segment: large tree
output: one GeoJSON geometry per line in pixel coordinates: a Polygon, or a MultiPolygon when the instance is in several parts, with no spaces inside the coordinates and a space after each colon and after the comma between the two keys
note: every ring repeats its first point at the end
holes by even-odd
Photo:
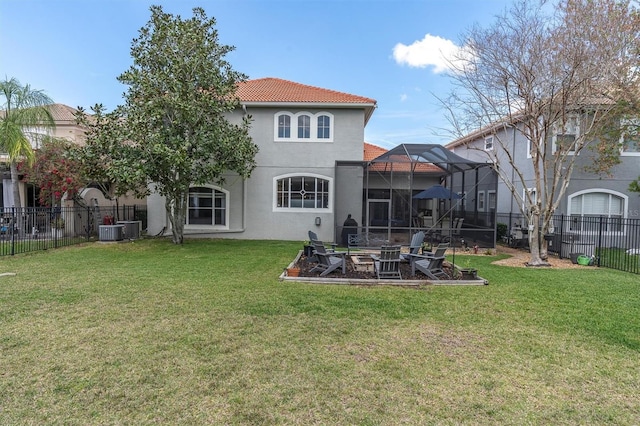
{"type": "Polygon", "coordinates": [[[7,153],[9,158],[14,205],[19,210],[22,206],[19,188],[19,174],[18,165],[23,161],[30,165],[35,158],[31,142],[43,137],[46,130],[55,127],[55,123],[48,106],[54,102],[42,90],[34,90],[28,84],[23,87],[17,79],[11,78],[0,82],[0,96],[5,97],[0,114],[0,150],[7,153]]]}
{"type": "Polygon", "coordinates": [[[472,27],[464,37],[464,48],[452,64],[455,70],[451,75],[457,86],[446,103],[452,122],[462,135],[478,128],[491,129],[499,149],[492,151],[484,151],[520,206],[522,212],[537,232],[529,232],[531,255],[530,266],[547,265],[547,243],[539,237],[548,231],[553,214],[564,196],[580,153],[591,146],[595,157],[592,169],[603,174],[618,161],[620,118],[634,110],[640,59],[640,21],[636,5],[627,0],[560,0],[556,3],[534,0],[519,0],[488,28],[472,27]],[[512,155],[513,132],[524,138],[530,147],[530,162],[525,166],[512,155]],[[569,126],[579,126],[580,131],[572,138],[557,138],[552,146],[552,135],[562,134],[569,126]],[[536,191],[520,191],[532,185],[526,184],[527,170],[533,170],[536,191]]]}
{"type": "Polygon", "coordinates": [[[224,57],[235,47],[220,44],[214,18],[207,17],[203,9],[194,7],[191,20],[165,13],[160,6],[151,6],[151,20],[140,30],[138,38],[133,40],[131,52],[134,64],[117,79],[130,87],[125,94],[125,103],[106,115],[100,105],[94,108],[95,115],[84,120],[88,128],[86,163],[95,165],[98,179],[107,178],[119,188],[118,192],[129,189],[141,193],[155,191],[167,198],[165,208],[170,219],[174,244],[182,243],[190,184],[221,183],[225,172],[233,171],[247,178],[254,168],[257,149],[248,134],[250,117],[244,116],[242,122],[232,123],[226,117],[240,105],[236,93],[238,83],[246,80],[246,76],[234,70],[224,57]]]}

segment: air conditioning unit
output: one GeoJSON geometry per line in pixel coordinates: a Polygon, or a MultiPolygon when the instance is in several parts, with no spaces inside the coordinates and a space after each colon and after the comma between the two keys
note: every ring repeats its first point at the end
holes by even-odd
{"type": "Polygon", "coordinates": [[[124,226],[124,238],[129,239],[136,239],[140,238],[140,236],[142,225],[142,221],[118,221],[117,224],[124,226]]]}
{"type": "Polygon", "coordinates": [[[124,231],[125,225],[99,225],[99,241],[122,241],[124,238],[124,231]]]}

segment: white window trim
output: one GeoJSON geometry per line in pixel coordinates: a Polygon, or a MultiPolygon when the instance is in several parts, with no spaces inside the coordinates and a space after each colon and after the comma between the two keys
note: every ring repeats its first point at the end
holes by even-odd
{"type": "Polygon", "coordinates": [[[487,151],[493,151],[494,149],[494,136],[489,136],[484,138],[484,150],[487,151]]]}
{"type": "MultiPolygon", "coordinates": [[[[622,219],[626,219],[628,210],[628,196],[622,193],[612,190],[601,188],[595,188],[591,189],[588,189],[575,192],[568,196],[567,215],[570,219],[573,214],[571,210],[572,199],[578,196],[591,193],[605,193],[616,196],[623,199],[622,215],[622,219]]],[[[623,224],[620,231],[607,231],[603,232],[603,235],[626,235],[626,228],[623,224]]],[[[591,235],[597,234],[595,232],[588,232],[583,230],[579,232],[591,235]]],[[[568,226],[571,226],[571,221],[569,221],[568,226]]],[[[582,212],[579,215],[584,216],[582,212]]]]}
{"type": "Polygon", "coordinates": [[[334,180],[332,177],[313,173],[298,172],[296,173],[290,173],[276,176],[273,178],[272,191],[272,211],[274,212],[303,213],[316,214],[320,212],[325,213],[333,213],[334,189],[334,180]],[[278,189],[277,184],[278,180],[291,177],[301,177],[299,176],[305,177],[320,178],[328,181],[329,187],[328,189],[329,193],[328,208],[316,208],[278,207],[277,203],[278,197],[278,189]]]}
{"type": "Polygon", "coordinates": [[[287,111],[280,111],[275,113],[274,118],[274,141],[279,142],[326,142],[330,143],[334,141],[335,118],[333,114],[325,111],[321,111],[316,113],[312,113],[307,111],[301,111],[296,113],[292,113],[287,111]],[[282,115],[288,115],[291,119],[291,127],[290,131],[291,137],[287,138],[281,138],[278,134],[278,118],[282,115]],[[310,117],[311,124],[310,131],[310,138],[298,138],[298,117],[306,115],[310,117]],[[327,138],[317,138],[318,124],[318,118],[321,116],[328,116],[330,120],[329,137],[327,138]]]}
{"type": "MultiPolygon", "coordinates": [[[[556,122],[551,126],[552,132],[552,153],[555,153],[557,150],[557,143],[556,143],[558,135],[574,135],[576,142],[580,136],[581,132],[580,125],[580,114],[568,114],[567,116],[568,118],[563,129],[559,129],[560,125],[556,122]]],[[[573,150],[571,151],[567,151],[567,155],[575,155],[575,151],[573,150]]]]}
{"type": "Polygon", "coordinates": [[[477,210],[480,212],[484,212],[486,209],[486,195],[484,191],[478,191],[477,210]]]}
{"type": "MultiPolygon", "coordinates": [[[[197,187],[202,187],[210,189],[215,191],[219,191],[225,194],[225,225],[214,225],[216,224],[208,225],[200,224],[192,225],[187,223],[186,222],[184,226],[185,230],[228,230],[229,226],[230,208],[230,193],[229,191],[217,186],[206,184],[200,185],[190,185],[190,188],[197,187]]],[[[187,204],[187,214],[185,218],[186,220],[188,218],[189,208],[187,204]]]]}
{"type": "MultiPolygon", "coordinates": [[[[631,151],[631,152],[623,150],[622,146],[624,143],[624,131],[623,131],[620,137],[620,142],[621,146],[620,151],[620,156],[621,156],[629,157],[640,156],[640,151],[631,151]]],[[[640,118],[630,118],[626,119],[621,119],[621,127],[625,122],[637,125],[640,125],[640,118]]],[[[637,133],[639,133],[637,137],[640,138],[640,131],[637,133]]]]}
{"type": "Polygon", "coordinates": [[[496,191],[494,190],[488,190],[487,193],[487,199],[486,201],[487,211],[489,211],[492,209],[497,209],[497,198],[496,191]],[[490,204],[491,197],[492,193],[495,197],[495,205],[492,207],[490,204]]]}

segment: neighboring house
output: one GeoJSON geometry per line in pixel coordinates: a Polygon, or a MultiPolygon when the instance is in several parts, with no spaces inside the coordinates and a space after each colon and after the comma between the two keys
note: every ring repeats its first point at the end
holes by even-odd
{"type": "MultiPolygon", "coordinates": [[[[74,116],[76,109],[63,104],[53,104],[48,106],[56,125],[56,128],[42,128],[26,129],[27,136],[31,143],[33,149],[37,150],[40,146],[42,136],[47,136],[66,139],[72,142],[80,144],[84,143],[85,139],[85,133],[83,128],[77,124],[74,116]]],[[[13,207],[13,196],[11,188],[11,180],[8,163],[7,165],[8,158],[6,153],[0,153],[0,168],[2,172],[2,181],[0,184],[0,207],[13,207]]],[[[20,189],[23,207],[35,207],[39,205],[37,199],[37,190],[31,185],[27,185],[21,182],[20,189]]]]}
{"type": "MultiPolygon", "coordinates": [[[[50,111],[55,123],[55,128],[39,128],[27,129],[25,133],[30,141],[33,149],[38,151],[42,142],[42,137],[46,136],[63,139],[82,146],[86,140],[85,129],[76,122],[76,109],[63,104],[52,104],[47,107],[50,111]]],[[[0,208],[9,208],[14,206],[11,178],[8,163],[8,156],[4,153],[0,153],[0,170],[2,177],[0,184],[0,208]]],[[[108,200],[100,190],[95,188],[84,188],[79,195],[87,206],[93,206],[97,203],[102,207],[107,207],[115,204],[115,201],[108,200]]],[[[38,189],[34,185],[20,182],[20,192],[23,207],[40,207],[38,189]]],[[[117,198],[120,206],[144,204],[144,200],[139,200],[132,196],[122,196],[117,198]]],[[[74,204],[70,201],[63,197],[63,205],[69,207],[74,204]]]]}
{"type": "MultiPolygon", "coordinates": [[[[621,226],[610,225],[619,219],[640,219],[640,195],[628,191],[629,183],[640,175],[640,146],[637,137],[621,140],[620,164],[613,167],[610,176],[605,177],[586,171],[585,167],[594,161],[594,152],[588,148],[583,149],[576,160],[572,175],[566,191],[553,215],[563,215],[567,218],[561,231],[572,233],[577,240],[584,231],[582,223],[601,217],[607,218],[609,225],[604,230],[604,234],[612,236],[623,237],[626,230],[621,226]]],[[[478,161],[490,161],[491,156],[501,158],[500,166],[507,176],[511,175],[521,197],[527,191],[534,191],[535,185],[528,140],[512,126],[497,124],[469,134],[446,145],[451,150],[462,157],[474,159],[478,161]],[[501,144],[497,143],[497,137],[507,146],[518,168],[524,174],[524,183],[522,183],[505,157],[501,144]]],[[[506,214],[513,213],[515,218],[521,213],[518,203],[503,181],[498,181],[497,194],[486,191],[482,197],[482,202],[485,207],[491,209],[495,208],[503,223],[506,214]]],[[[564,129],[555,131],[550,135],[551,141],[547,147],[550,153],[554,151],[556,141],[576,138],[580,131],[580,120],[572,120],[564,129]]]]}
{"type": "MultiPolygon", "coordinates": [[[[376,101],[369,98],[310,86],[275,78],[263,78],[244,82],[239,85],[238,94],[242,105],[228,118],[233,122],[239,122],[245,113],[252,117],[250,135],[259,148],[256,158],[257,165],[250,178],[245,180],[236,175],[229,174],[222,185],[210,184],[191,187],[185,235],[189,236],[258,239],[305,240],[308,230],[314,230],[322,240],[334,241],[336,226],[344,221],[349,213],[359,216],[363,209],[363,157],[364,129],[376,107],[376,101]]],[[[148,234],[157,234],[170,232],[170,225],[165,210],[163,197],[154,194],[148,197],[148,234]]]]}

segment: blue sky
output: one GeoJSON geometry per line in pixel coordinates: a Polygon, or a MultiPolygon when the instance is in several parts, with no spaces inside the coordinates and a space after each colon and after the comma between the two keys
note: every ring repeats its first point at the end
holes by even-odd
{"type": "Polygon", "coordinates": [[[228,57],[234,68],[252,78],[277,77],[301,83],[373,98],[379,104],[365,131],[365,141],[387,148],[403,143],[445,143],[451,139],[444,111],[436,96],[443,97],[450,91],[450,81],[444,72],[441,52],[457,48],[462,33],[474,24],[488,25],[511,4],[508,0],[271,0],[56,0],[0,0],[0,77],[14,77],[36,89],[42,89],[56,102],[75,107],[103,103],[109,110],[121,103],[125,87],[115,79],[131,65],[130,44],[150,17],[149,5],[160,4],[166,12],[190,18],[192,7],[203,6],[208,16],[216,18],[220,41],[237,47],[228,57]]]}

